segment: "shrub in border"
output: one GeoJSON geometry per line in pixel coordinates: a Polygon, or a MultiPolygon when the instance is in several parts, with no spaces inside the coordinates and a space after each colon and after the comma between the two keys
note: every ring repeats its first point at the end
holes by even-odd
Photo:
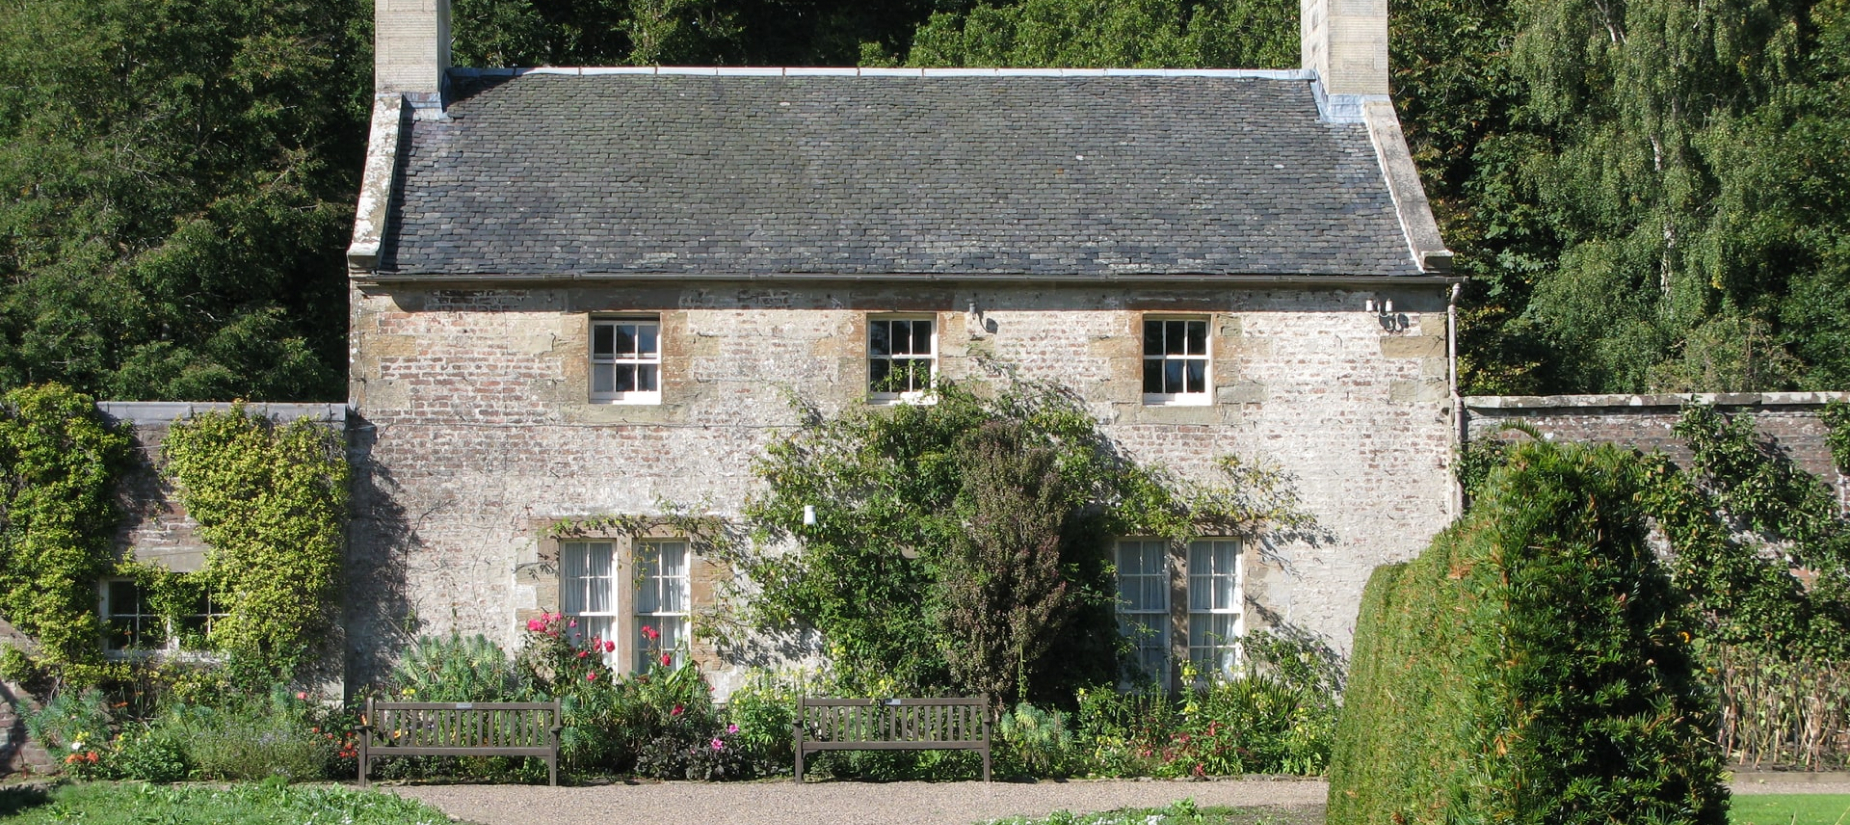
{"type": "Polygon", "coordinates": [[[1345,709],[1334,742],[1328,811],[1330,824],[1471,822],[1550,823],[1725,823],[1728,794],[1720,782],[1721,755],[1714,739],[1716,700],[1692,654],[1690,633],[1698,626],[1647,544],[1637,456],[1615,448],[1526,444],[1511,449],[1508,463],[1490,475],[1472,512],[1411,563],[1379,569],[1365,591],[1345,709]]]}

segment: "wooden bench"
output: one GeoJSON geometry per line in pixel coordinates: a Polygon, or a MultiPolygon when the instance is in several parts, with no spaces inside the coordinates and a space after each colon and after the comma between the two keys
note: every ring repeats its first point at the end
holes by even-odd
{"type": "Polygon", "coordinates": [[[795,759],[795,782],[803,782],[806,754],[830,750],[975,750],[982,754],[984,782],[990,781],[991,755],[988,704],[984,698],[957,698],[849,699],[800,697],[794,729],[795,759]]]}
{"type": "Polygon", "coordinates": [[[560,702],[465,703],[380,702],[368,700],[359,741],[359,779],[362,786],[368,785],[372,762],[384,756],[490,756],[535,757],[546,760],[549,770],[549,784],[556,786],[561,722],[560,702]]]}

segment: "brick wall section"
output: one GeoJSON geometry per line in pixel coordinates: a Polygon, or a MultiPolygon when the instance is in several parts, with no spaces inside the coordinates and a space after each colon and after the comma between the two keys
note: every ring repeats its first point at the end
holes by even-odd
{"type": "MultiPolygon", "coordinates": [[[[351,385],[357,482],[349,610],[350,680],[376,677],[407,633],[461,631],[516,644],[523,617],[558,606],[547,601],[544,526],[566,516],[657,513],[663,499],[732,517],[752,490],[751,460],[799,420],[786,398],[800,395],[830,414],[866,403],[865,319],[870,312],[930,313],[938,320],[942,374],[958,379],[979,373],[978,354],[1075,389],[1126,452],[1189,477],[1211,479],[1213,458],[1225,454],[1274,461],[1296,475],[1305,501],[1329,532],[1327,541],[1249,550],[1247,595],[1269,618],[1321,634],[1347,649],[1360,590],[1375,565],[1412,556],[1449,520],[1453,426],[1445,381],[1443,297],[1436,288],[1390,293],[1047,286],[1034,288],[884,287],[875,283],[764,286],[712,283],[458,291],[397,286],[369,287],[353,294],[351,385]],[[650,407],[589,403],[586,372],[590,318],[625,314],[659,315],[663,328],[662,404],[650,407]],[[1198,407],[1147,407],[1141,404],[1141,318],[1150,312],[1210,318],[1216,404],[1198,407]],[[1389,319],[1363,309],[1366,299],[1390,297],[1403,312],[1389,319]]],[[[723,689],[737,671],[708,661],[723,689]]]]}
{"type": "Polygon", "coordinates": [[[1571,442],[1620,444],[1648,452],[1662,451],[1678,464],[1688,464],[1689,450],[1672,429],[1685,405],[1692,403],[1712,405],[1725,415],[1753,415],[1759,434],[1773,441],[1797,466],[1833,484],[1846,506],[1850,506],[1850,484],[1834,465],[1826,439],[1827,432],[1817,413],[1832,400],[1850,400],[1850,393],[1737,393],[1729,394],[1468,397],[1462,400],[1470,439],[1524,439],[1528,436],[1502,428],[1511,422],[1523,422],[1539,430],[1544,438],[1571,442]]]}
{"type": "MultiPolygon", "coordinates": [[[[125,516],[117,532],[117,547],[141,560],[153,562],[179,572],[192,572],[203,568],[207,546],[196,534],[197,526],[174,495],[171,482],[162,477],[159,467],[161,445],[174,422],[201,412],[227,410],[231,404],[178,402],[100,402],[97,406],[108,420],[130,428],[133,452],[116,496],[125,516]]],[[[255,404],[247,409],[283,423],[305,417],[328,426],[344,428],[346,416],[343,404],[255,404]]]]}

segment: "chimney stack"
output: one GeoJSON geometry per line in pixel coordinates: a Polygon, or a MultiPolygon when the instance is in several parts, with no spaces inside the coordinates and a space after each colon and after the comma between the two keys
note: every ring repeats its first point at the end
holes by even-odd
{"type": "Polygon", "coordinates": [[[1363,98],[1374,97],[1385,98],[1389,93],[1388,15],[1386,0],[1301,0],[1301,67],[1317,72],[1325,95],[1339,99],[1330,101],[1338,108],[1347,108],[1341,104],[1359,105],[1363,98]]]}
{"type": "Polygon", "coordinates": [[[375,94],[401,94],[420,113],[430,110],[440,114],[444,104],[443,97],[447,83],[446,72],[450,64],[450,0],[375,0],[375,94]]]}

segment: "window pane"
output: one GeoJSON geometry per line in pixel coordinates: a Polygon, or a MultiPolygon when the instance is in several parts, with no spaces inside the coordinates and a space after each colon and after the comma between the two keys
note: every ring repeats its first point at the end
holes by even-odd
{"type": "Polygon", "coordinates": [[[653,392],[658,391],[658,377],[659,367],[652,365],[642,365],[637,368],[637,390],[645,392],[653,392]]]}
{"type": "Polygon", "coordinates": [[[637,326],[633,324],[618,324],[613,326],[615,333],[615,354],[620,357],[634,357],[636,353],[636,346],[637,326]]]}
{"type": "Polygon", "coordinates": [[[890,391],[887,385],[891,368],[891,362],[883,359],[870,360],[870,387],[876,391],[890,391]]]}
{"type": "Polygon", "coordinates": [[[1184,392],[1184,383],[1183,378],[1184,362],[1180,360],[1165,360],[1164,365],[1164,393],[1179,393],[1184,392]]]}
{"type": "Polygon", "coordinates": [[[607,394],[614,391],[614,368],[607,364],[595,364],[592,369],[593,392],[601,394],[607,394]]]}
{"type": "Polygon", "coordinates": [[[636,390],[636,367],[628,364],[620,364],[613,367],[614,373],[614,387],[616,392],[632,392],[636,390]]]}
{"type": "Polygon", "coordinates": [[[1163,324],[1159,321],[1144,321],[1143,349],[1144,355],[1159,355],[1164,352],[1163,343],[1163,324]]]}
{"type": "Polygon", "coordinates": [[[892,321],[891,325],[892,333],[892,352],[896,355],[912,354],[914,350],[912,344],[912,321],[892,321]]]}
{"type": "Polygon", "coordinates": [[[904,378],[903,387],[904,391],[915,392],[929,390],[931,361],[919,359],[913,359],[898,363],[904,368],[904,378]]]}
{"type": "Polygon", "coordinates": [[[1191,355],[1207,355],[1207,323],[1203,321],[1188,321],[1186,325],[1186,335],[1187,339],[1186,352],[1191,355]]]}
{"type": "Polygon", "coordinates": [[[587,566],[585,545],[580,543],[561,544],[560,572],[561,578],[561,612],[568,614],[584,613],[586,585],[585,580],[587,566]]]}
{"type": "Polygon", "coordinates": [[[1164,326],[1164,353],[1172,355],[1185,354],[1186,336],[1185,328],[1188,322],[1178,321],[1165,321],[1164,326]]]}
{"type": "Polygon", "coordinates": [[[637,326],[638,332],[639,354],[644,357],[655,357],[658,353],[658,326],[654,324],[645,324],[637,326]]]}
{"type": "Polygon", "coordinates": [[[108,585],[108,598],[111,615],[131,615],[140,613],[139,606],[139,592],[134,582],[130,581],[110,581],[108,585]]]}
{"type": "Polygon", "coordinates": [[[1186,362],[1186,393],[1206,393],[1205,375],[1206,360],[1190,360],[1186,362]]]}
{"type": "Polygon", "coordinates": [[[611,357],[614,352],[614,331],[611,325],[605,324],[598,324],[593,326],[593,355],[600,357],[611,357]]]}
{"type": "Polygon", "coordinates": [[[892,354],[890,332],[891,322],[885,321],[872,321],[869,327],[870,338],[869,343],[869,355],[884,356],[892,354]]]}
{"type": "Polygon", "coordinates": [[[1143,392],[1147,394],[1159,394],[1163,392],[1163,361],[1159,359],[1145,359],[1143,363],[1143,392]]]}
{"type": "Polygon", "coordinates": [[[912,329],[911,340],[913,353],[920,355],[929,355],[933,354],[932,345],[932,339],[933,321],[927,320],[916,320],[911,322],[912,329]]]}

